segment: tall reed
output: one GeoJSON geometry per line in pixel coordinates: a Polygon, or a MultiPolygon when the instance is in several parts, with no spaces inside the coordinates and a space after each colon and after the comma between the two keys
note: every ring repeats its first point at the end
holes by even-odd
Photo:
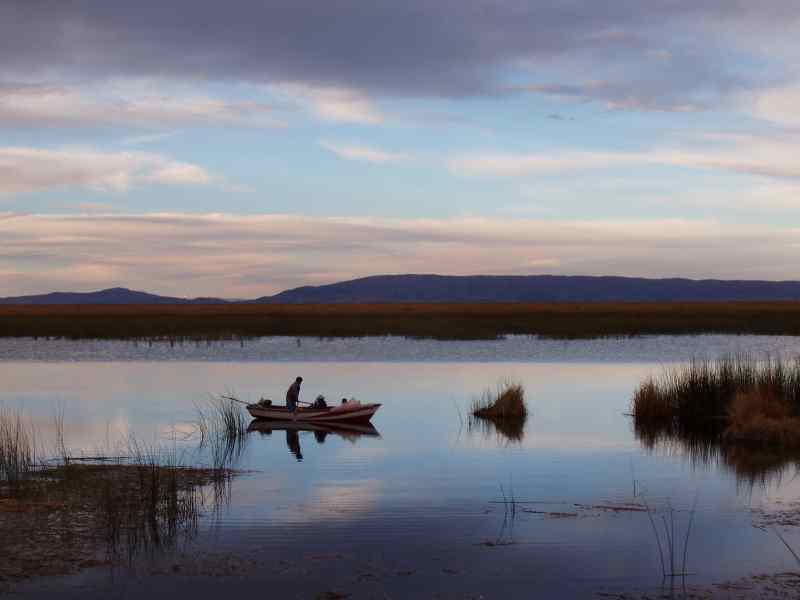
{"type": "Polygon", "coordinates": [[[225,396],[213,396],[204,404],[195,406],[199,417],[195,425],[200,437],[200,448],[209,448],[213,466],[217,469],[223,469],[240,456],[247,438],[247,421],[239,405],[231,399],[225,396]]]}
{"type": "Polygon", "coordinates": [[[26,479],[34,472],[36,465],[36,442],[34,429],[26,424],[21,413],[17,411],[12,411],[4,407],[0,407],[0,484],[5,483],[12,488],[17,486],[26,479]]]}
{"type": "Polygon", "coordinates": [[[800,359],[787,363],[777,359],[756,360],[753,355],[726,356],[713,362],[696,360],[687,365],[669,370],[657,378],[651,378],[643,382],[633,395],[632,412],[637,420],[644,421],[675,420],[681,424],[695,424],[712,419],[726,419],[737,395],[754,393],[785,403],[792,415],[800,414],[800,359]]]}
{"type": "Polygon", "coordinates": [[[481,418],[496,419],[511,419],[524,420],[527,416],[527,408],[525,403],[524,390],[523,386],[516,382],[506,381],[499,384],[495,390],[487,389],[484,394],[473,402],[471,411],[473,416],[481,418]]]}

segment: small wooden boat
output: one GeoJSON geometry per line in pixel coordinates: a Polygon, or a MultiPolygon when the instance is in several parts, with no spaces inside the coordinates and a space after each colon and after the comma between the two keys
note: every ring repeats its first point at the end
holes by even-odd
{"type": "Polygon", "coordinates": [[[298,407],[296,411],[291,412],[284,406],[253,404],[247,405],[247,409],[253,418],[284,421],[329,422],[368,422],[381,406],[381,404],[362,404],[355,401],[325,408],[303,407],[298,407]]]}

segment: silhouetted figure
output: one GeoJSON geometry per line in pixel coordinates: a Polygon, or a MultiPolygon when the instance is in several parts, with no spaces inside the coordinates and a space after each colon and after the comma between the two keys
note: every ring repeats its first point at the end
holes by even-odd
{"type": "Polygon", "coordinates": [[[286,444],[290,451],[296,458],[298,462],[302,461],[303,457],[301,451],[298,431],[293,429],[286,429],[286,444]]]}
{"type": "Polygon", "coordinates": [[[313,432],[316,440],[318,444],[323,444],[325,441],[327,434],[328,436],[328,431],[316,430],[313,432]]]}
{"type": "Polygon", "coordinates": [[[286,395],[286,405],[289,411],[293,413],[296,410],[299,399],[300,389],[303,379],[298,376],[293,384],[288,388],[286,395]]]}

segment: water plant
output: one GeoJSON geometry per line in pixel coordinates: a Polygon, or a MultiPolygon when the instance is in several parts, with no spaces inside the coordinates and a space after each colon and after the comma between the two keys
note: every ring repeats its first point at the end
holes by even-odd
{"type": "Polygon", "coordinates": [[[195,404],[198,416],[195,427],[199,434],[199,447],[210,449],[212,463],[215,469],[223,469],[239,456],[243,450],[247,439],[247,429],[248,423],[237,400],[229,396],[211,396],[204,404],[195,404]]]}
{"type": "Polygon", "coordinates": [[[16,487],[33,473],[37,464],[35,434],[34,429],[26,424],[20,411],[12,411],[4,407],[0,407],[0,484],[4,483],[10,487],[16,487]]]}
{"type": "Polygon", "coordinates": [[[649,506],[643,495],[642,499],[658,549],[662,576],[665,578],[684,577],[688,575],[687,566],[689,543],[696,513],[697,497],[688,513],[688,521],[681,545],[681,540],[677,538],[676,525],[680,530],[680,526],[676,524],[676,515],[679,511],[674,508],[670,501],[660,513],[655,509],[649,506]],[[661,528],[656,524],[660,521],[661,528]]]}
{"type": "Polygon", "coordinates": [[[15,549],[0,562],[0,580],[23,578],[37,573],[42,547],[47,547],[47,564],[50,572],[65,573],[87,564],[93,564],[104,548],[111,565],[125,558],[129,563],[139,556],[175,547],[179,540],[191,538],[196,532],[200,516],[206,509],[217,510],[229,497],[229,486],[235,472],[224,466],[198,467],[184,461],[177,445],[145,444],[132,435],[126,439],[124,456],[83,458],[71,457],[64,444],[63,411],[57,412],[53,456],[36,454],[36,430],[27,425],[23,413],[0,409],[0,527],[4,532],[6,547],[15,549]]]}
{"type": "Polygon", "coordinates": [[[718,430],[730,441],[745,441],[775,444],[785,446],[800,446],[800,359],[787,363],[777,359],[757,360],[750,355],[727,356],[715,361],[693,361],[687,365],[668,370],[658,378],[650,378],[643,382],[635,392],[632,401],[632,411],[636,425],[643,429],[655,426],[663,430],[685,435],[691,432],[710,432],[718,430]]]}
{"type": "Polygon", "coordinates": [[[525,403],[524,390],[523,386],[518,382],[506,381],[499,384],[494,390],[488,389],[478,398],[474,400],[471,409],[472,416],[496,421],[515,420],[524,420],[527,416],[527,408],[525,403]]]}
{"type": "Polygon", "coordinates": [[[16,305],[0,306],[0,337],[57,337],[75,339],[163,340],[172,344],[200,340],[242,340],[263,336],[361,337],[390,335],[442,339],[491,339],[514,334],[564,339],[664,334],[745,333],[768,335],[800,335],[800,302],[666,302],[630,303],[598,302],[593,303],[440,303],[330,304],[122,305],[16,305]]]}

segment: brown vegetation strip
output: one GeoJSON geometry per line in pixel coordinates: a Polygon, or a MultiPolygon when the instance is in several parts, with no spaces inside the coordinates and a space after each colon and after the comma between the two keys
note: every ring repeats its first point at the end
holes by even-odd
{"type": "Polygon", "coordinates": [[[466,304],[433,304],[225,305],[132,305],[100,306],[94,305],[0,306],[0,337],[47,337],[117,339],[231,339],[267,336],[355,337],[374,335],[391,335],[445,339],[490,339],[509,334],[534,334],[554,338],[582,338],[655,334],[732,333],[772,334],[800,334],[800,302],[753,303],[749,302],[702,303],[466,304]]]}

